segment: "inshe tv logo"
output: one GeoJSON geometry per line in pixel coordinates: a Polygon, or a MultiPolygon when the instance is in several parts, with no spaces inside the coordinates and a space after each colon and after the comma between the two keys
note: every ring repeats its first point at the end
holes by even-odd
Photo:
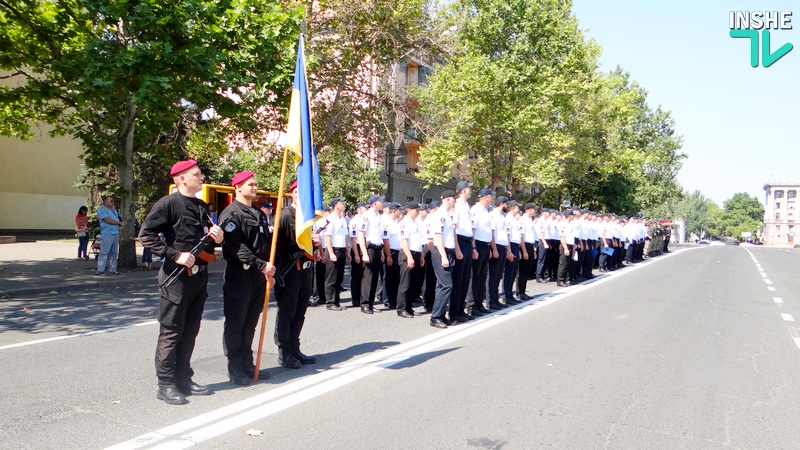
{"type": "Polygon", "coordinates": [[[735,38],[750,38],[750,65],[755,68],[759,66],[759,46],[761,51],[761,64],[766,68],[770,67],[793,49],[793,44],[785,43],[774,52],[772,52],[770,30],[792,30],[791,20],[792,12],[784,11],[755,11],[751,12],[743,11],[730,11],[729,16],[730,37],[735,38]]]}

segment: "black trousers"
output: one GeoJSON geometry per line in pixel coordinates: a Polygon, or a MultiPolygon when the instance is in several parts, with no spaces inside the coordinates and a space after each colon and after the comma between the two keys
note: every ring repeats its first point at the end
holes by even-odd
{"type": "Polygon", "coordinates": [[[559,262],[557,275],[558,281],[567,282],[570,272],[572,266],[573,258],[574,245],[568,245],[568,252],[564,251],[563,245],[559,246],[559,262]]]}
{"type": "Polygon", "coordinates": [[[419,294],[424,277],[425,268],[419,266],[422,258],[420,252],[411,252],[414,267],[409,269],[408,264],[408,260],[405,252],[400,251],[398,256],[399,262],[399,282],[397,298],[397,309],[412,312],[413,308],[413,302],[419,294]]]}
{"type": "Polygon", "coordinates": [[[587,240],[588,245],[585,258],[583,261],[582,270],[582,276],[588,279],[592,277],[592,272],[596,258],[597,254],[597,240],[587,240]]]}
{"type": "Polygon", "coordinates": [[[317,304],[322,304],[326,303],[326,291],[325,287],[326,271],[327,271],[326,264],[319,261],[313,262],[314,268],[313,282],[314,284],[314,291],[312,295],[316,295],[319,299],[317,304]]]}
{"type": "Polygon", "coordinates": [[[559,240],[549,239],[547,244],[551,247],[548,251],[548,266],[549,278],[552,282],[557,278],[557,274],[558,268],[560,261],[560,247],[561,245],[559,240]]]}
{"type": "MultiPolygon", "coordinates": [[[[519,271],[517,279],[517,292],[520,296],[526,293],[527,285],[529,278],[529,274],[535,270],[538,262],[534,257],[534,243],[524,243],[526,251],[528,256],[528,260],[520,258],[519,265],[519,271]]],[[[513,297],[509,294],[506,294],[506,298],[513,297]]]]}
{"type": "Polygon", "coordinates": [[[511,242],[510,245],[511,251],[515,258],[513,262],[506,261],[504,269],[503,292],[505,299],[513,298],[513,285],[518,273],[521,259],[521,251],[520,244],[511,242]]]}
{"type": "Polygon", "coordinates": [[[549,256],[549,249],[545,249],[545,241],[539,240],[537,243],[537,249],[538,253],[537,257],[536,274],[536,278],[541,279],[545,278],[545,272],[547,267],[549,256]]]}
{"type": "Polygon", "coordinates": [[[433,265],[432,258],[432,254],[437,250],[429,251],[431,250],[425,252],[425,285],[424,300],[426,311],[430,311],[432,310],[435,298],[436,286],[436,272],[433,265]]]}
{"type": "Polygon", "coordinates": [[[340,294],[339,289],[343,281],[347,252],[346,248],[334,248],[334,253],[337,259],[336,263],[328,259],[325,265],[325,298],[327,304],[340,305],[340,294]]]}
{"type": "Polygon", "coordinates": [[[444,258],[447,258],[449,262],[449,267],[444,268],[441,263],[443,258],[435,248],[432,252],[432,263],[436,276],[436,289],[434,302],[431,316],[431,320],[444,318],[445,314],[448,310],[448,304],[451,300],[453,296],[452,292],[453,290],[453,267],[456,260],[454,251],[446,251],[444,258]]]}
{"type": "MultiPolygon", "coordinates": [[[[186,273],[180,276],[174,284],[167,288],[159,288],[159,316],[160,330],[155,355],[155,367],[159,386],[172,386],[189,383],[194,373],[189,364],[199,330],[207,294],[208,275],[206,270],[202,270],[191,276],[186,273]]],[[[175,266],[170,264],[161,267],[158,276],[159,285],[168,275],[165,271],[165,267],[171,272],[175,266]]]]}
{"type": "Polygon", "coordinates": [[[472,238],[457,235],[458,243],[460,249],[463,255],[463,259],[456,259],[452,271],[452,291],[449,310],[451,320],[464,313],[465,301],[470,285],[470,281],[472,261],[472,238]]]}
{"type": "Polygon", "coordinates": [[[400,278],[399,253],[402,253],[398,250],[390,250],[392,265],[388,265],[388,260],[384,267],[385,272],[384,279],[384,289],[387,295],[388,305],[390,309],[397,309],[397,300],[400,278]]]}
{"type": "MultiPolygon", "coordinates": [[[[284,285],[276,284],[275,289],[275,295],[278,306],[278,311],[276,315],[275,336],[275,342],[281,352],[299,351],[300,344],[299,337],[302,330],[312,288],[313,269],[309,267],[298,270],[292,267],[284,277],[284,285]]],[[[278,266],[278,271],[282,270],[278,266]]]]}
{"type": "Polygon", "coordinates": [[[601,240],[599,246],[600,251],[599,258],[599,268],[602,270],[608,270],[609,266],[608,261],[610,256],[603,252],[603,249],[607,248],[603,245],[601,240]]]}
{"type": "Polygon", "coordinates": [[[507,247],[504,245],[497,245],[498,254],[498,258],[491,258],[489,261],[489,289],[488,293],[489,301],[489,305],[493,305],[499,303],[499,285],[504,273],[504,269],[507,263],[507,247]]]}
{"type": "Polygon", "coordinates": [[[472,272],[471,289],[466,299],[466,306],[471,309],[476,305],[484,306],[484,301],[486,297],[486,288],[487,278],[489,271],[489,264],[491,257],[491,248],[489,243],[476,240],[475,245],[478,255],[478,259],[472,261],[472,272]]]}
{"type": "Polygon", "coordinates": [[[361,252],[356,247],[355,251],[351,249],[351,275],[350,284],[352,305],[357,307],[360,306],[361,292],[361,285],[363,277],[364,265],[359,256],[359,262],[356,263],[355,252],[361,252]]]}
{"type": "Polygon", "coordinates": [[[254,267],[245,270],[237,264],[229,262],[226,266],[224,277],[223,292],[225,320],[223,334],[223,347],[224,353],[228,358],[229,370],[239,367],[251,371],[254,367],[252,344],[259,319],[264,303],[266,287],[266,277],[254,267]]]}
{"type": "Polygon", "coordinates": [[[367,251],[371,262],[363,264],[364,268],[363,276],[361,284],[361,306],[373,307],[382,264],[381,257],[382,247],[368,247],[367,251]]]}

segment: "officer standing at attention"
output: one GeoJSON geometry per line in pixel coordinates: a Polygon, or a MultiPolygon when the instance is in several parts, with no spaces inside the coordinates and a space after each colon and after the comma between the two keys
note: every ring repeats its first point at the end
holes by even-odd
{"type": "Polygon", "coordinates": [[[434,250],[432,250],[432,264],[436,273],[436,287],[435,298],[431,315],[430,325],[437,328],[447,328],[448,321],[445,317],[448,307],[448,302],[452,300],[453,279],[452,270],[455,261],[457,245],[454,228],[450,218],[450,213],[455,203],[455,193],[451,190],[447,190],[442,193],[441,206],[431,219],[431,229],[433,236],[434,250]]]}
{"type": "Polygon", "coordinates": [[[488,209],[492,201],[492,190],[483,187],[479,192],[478,200],[470,211],[474,246],[477,256],[472,262],[472,289],[468,293],[466,300],[467,314],[474,317],[480,317],[491,312],[484,307],[484,301],[486,297],[486,287],[489,270],[489,260],[498,257],[493,235],[492,221],[488,209]]]}
{"type": "Polygon", "coordinates": [[[345,263],[350,260],[348,230],[348,225],[344,215],[345,203],[344,198],[334,198],[331,203],[332,211],[327,215],[328,225],[324,232],[324,244],[327,255],[325,278],[325,288],[326,308],[335,311],[340,311],[344,309],[340,304],[341,283],[343,282],[345,263]]]}
{"type": "Polygon", "coordinates": [[[470,206],[468,202],[471,195],[472,182],[462,181],[457,184],[456,193],[458,197],[455,202],[452,219],[457,237],[455,252],[456,261],[452,271],[453,284],[449,312],[451,321],[463,323],[468,321],[472,318],[466,315],[464,310],[466,298],[470,285],[471,268],[473,259],[477,259],[477,251],[473,247],[473,233],[470,215],[470,206]]]}
{"type": "Polygon", "coordinates": [[[383,208],[383,198],[374,194],[369,200],[369,209],[363,214],[360,228],[358,232],[358,241],[364,267],[361,285],[361,312],[367,314],[373,314],[381,311],[374,308],[374,303],[382,260],[383,244],[381,222],[381,212],[383,208]]]}
{"type": "Polygon", "coordinates": [[[399,229],[399,222],[402,217],[401,204],[393,202],[389,204],[389,214],[384,216],[382,236],[384,257],[385,264],[384,271],[384,288],[387,298],[388,307],[393,310],[397,309],[397,298],[400,279],[400,268],[398,264],[399,254],[402,250],[399,229]]]}
{"type": "Polygon", "coordinates": [[[350,254],[351,262],[351,277],[350,281],[351,291],[351,301],[353,307],[360,307],[361,289],[361,284],[363,276],[364,266],[361,257],[361,253],[358,242],[358,232],[361,226],[363,215],[367,210],[367,202],[358,202],[356,206],[357,214],[350,220],[349,225],[350,254]]]}
{"type": "MultiPolygon", "coordinates": [[[[301,353],[299,339],[303,326],[311,294],[313,274],[312,264],[314,256],[306,253],[298,246],[296,239],[296,209],[299,205],[298,200],[297,181],[290,186],[292,204],[282,209],[279,219],[278,235],[275,261],[277,272],[283,278],[276,280],[275,293],[278,306],[275,329],[275,341],[279,350],[278,363],[286,368],[299,369],[302,364],[315,364],[316,358],[301,353]]],[[[319,235],[314,234],[311,241],[316,248],[320,242],[319,235]]]]}
{"type": "MultiPolygon", "coordinates": [[[[235,188],[233,201],[224,209],[218,218],[223,222],[230,219],[224,228],[223,256],[226,261],[223,289],[225,318],[223,336],[223,348],[228,360],[228,375],[232,383],[243,386],[249,385],[254,376],[255,366],[253,357],[252,344],[264,301],[267,277],[275,274],[275,267],[268,262],[272,237],[266,215],[251,205],[258,195],[256,180],[252,171],[245,171],[236,174],[230,184],[235,188]]],[[[259,378],[267,378],[265,371],[260,374],[259,378]]]]}
{"type": "MultiPolygon", "coordinates": [[[[159,388],[157,398],[169,404],[187,404],[186,395],[207,395],[211,393],[208,387],[194,383],[192,377],[194,373],[190,366],[190,361],[201,322],[207,291],[208,274],[206,261],[191,254],[191,250],[208,234],[217,245],[223,241],[223,231],[217,226],[212,224],[207,212],[207,204],[194,196],[202,190],[204,176],[194,160],[186,160],[175,163],[170,170],[177,192],[159,199],[146,217],[139,234],[139,241],[154,254],[165,259],[158,275],[159,285],[176,269],[184,265],[186,269],[171,286],[159,287],[159,317],[160,328],[155,357],[155,365],[159,388]],[[158,236],[164,234],[164,241],[158,236]]],[[[214,244],[212,243],[204,250],[213,253],[214,244]]]]}
{"type": "Polygon", "coordinates": [[[424,278],[424,265],[425,261],[422,257],[423,245],[423,237],[417,221],[419,210],[419,204],[410,201],[406,206],[406,214],[399,224],[399,237],[402,251],[398,253],[399,277],[399,285],[397,297],[397,315],[404,318],[412,318],[415,314],[413,310],[413,303],[420,293],[424,278]]]}

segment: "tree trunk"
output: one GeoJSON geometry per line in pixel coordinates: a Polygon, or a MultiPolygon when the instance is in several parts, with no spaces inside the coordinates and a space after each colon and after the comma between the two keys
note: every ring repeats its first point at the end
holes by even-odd
{"type": "Polygon", "coordinates": [[[119,179],[123,189],[120,194],[121,200],[120,213],[123,218],[124,226],[121,230],[120,234],[118,266],[128,269],[137,269],[137,260],[135,243],[136,233],[135,227],[136,217],[135,193],[133,163],[134,131],[136,112],[135,104],[130,100],[128,115],[123,126],[123,130],[128,130],[122,141],[122,149],[123,157],[119,165],[119,179]]]}

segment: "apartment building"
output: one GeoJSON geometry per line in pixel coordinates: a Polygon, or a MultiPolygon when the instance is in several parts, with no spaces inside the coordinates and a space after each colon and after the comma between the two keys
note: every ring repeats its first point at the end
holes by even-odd
{"type": "Polygon", "coordinates": [[[781,246],[800,244],[796,237],[799,229],[798,215],[800,211],[800,201],[798,201],[797,194],[800,189],[800,180],[771,180],[762,187],[766,193],[764,227],[762,233],[762,240],[766,245],[781,246]]]}

